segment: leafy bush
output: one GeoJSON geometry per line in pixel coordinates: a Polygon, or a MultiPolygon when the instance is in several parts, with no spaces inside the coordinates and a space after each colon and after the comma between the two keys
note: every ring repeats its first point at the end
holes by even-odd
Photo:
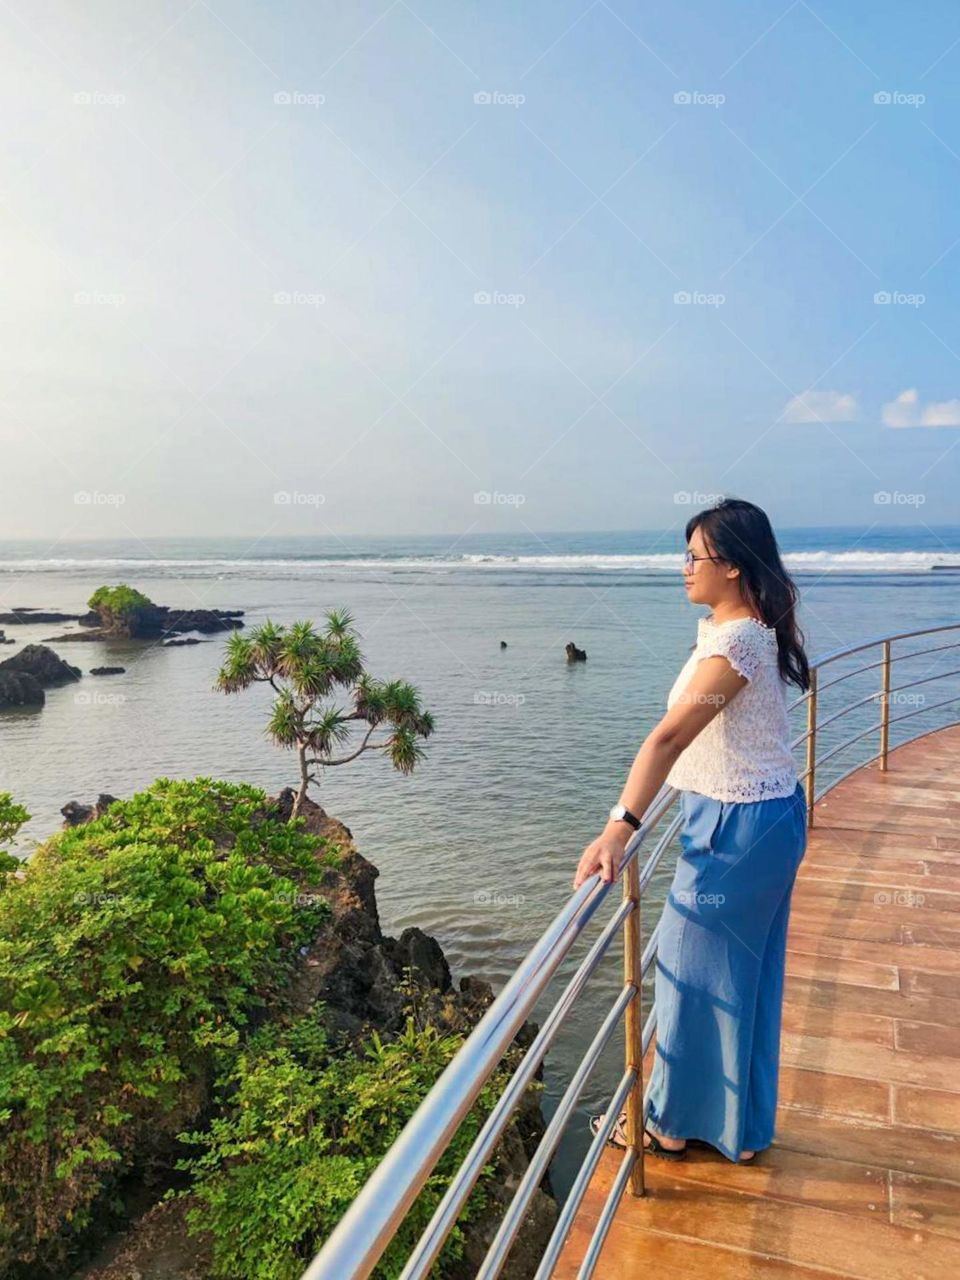
{"type": "MultiPolygon", "coordinates": [[[[411,1018],[404,1033],[387,1044],[374,1034],[364,1050],[331,1052],[317,1012],[283,1025],[273,1023],[260,1029],[221,1081],[222,1110],[207,1132],[182,1135],[204,1152],[181,1166],[193,1173],[194,1185],[188,1192],[198,1201],[187,1214],[192,1231],[209,1235],[214,1257],[213,1275],[231,1280],[295,1280],[341,1217],[445,1066],[464,1042],[462,1036],[415,1025],[411,1018]]],[[[504,1085],[508,1074],[506,1066],[490,1082],[418,1198],[373,1275],[380,1280],[397,1276],[504,1085]]],[[[438,1263],[440,1276],[462,1255],[463,1233],[459,1224],[450,1236],[438,1263]]],[[[487,1169],[462,1214],[460,1224],[474,1219],[486,1202],[484,1182],[492,1170],[487,1169]]]]}
{"type": "Polygon", "coordinates": [[[124,584],[113,587],[101,586],[93,593],[88,602],[88,608],[97,612],[105,619],[123,620],[146,608],[153,608],[153,602],[144,594],[138,590],[124,584]]]}
{"type": "Polygon", "coordinates": [[[303,944],[315,934],[327,908],[319,897],[302,891],[336,855],[319,838],[269,815],[266,795],[255,788],[202,779],[179,782],[162,779],[128,801],[115,803],[99,820],[57,834],[38,848],[21,877],[5,876],[0,909],[0,1274],[16,1262],[47,1266],[63,1255],[70,1235],[86,1228],[97,1201],[115,1180],[194,1121],[207,1096],[208,1083],[233,1055],[254,1007],[275,1000],[303,944]]]}
{"type": "MultiPolygon", "coordinates": [[[[29,820],[30,815],[24,807],[14,802],[10,793],[3,791],[0,795],[0,845],[7,843],[13,838],[23,824],[29,820]]],[[[21,864],[20,860],[3,850],[0,850],[0,874],[19,868],[21,864]]]]}

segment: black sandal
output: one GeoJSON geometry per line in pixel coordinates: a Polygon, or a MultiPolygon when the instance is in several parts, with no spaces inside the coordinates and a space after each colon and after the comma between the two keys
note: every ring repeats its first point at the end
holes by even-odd
{"type": "MultiPolygon", "coordinates": [[[[670,1149],[665,1147],[654,1133],[645,1127],[644,1132],[650,1140],[648,1144],[644,1144],[644,1150],[662,1159],[677,1161],[684,1159],[687,1153],[686,1146],[679,1149],[670,1149]]],[[[628,1145],[625,1132],[626,1112],[620,1114],[607,1142],[621,1149],[625,1149],[628,1145]]],[[[605,1121],[605,1113],[590,1117],[590,1130],[595,1136],[605,1121]]]]}

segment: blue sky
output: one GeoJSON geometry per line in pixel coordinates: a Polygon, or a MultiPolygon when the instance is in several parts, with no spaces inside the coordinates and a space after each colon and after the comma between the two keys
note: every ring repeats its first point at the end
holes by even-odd
{"type": "Polygon", "coordinates": [[[956,522],[960,431],[960,341],[955,304],[960,253],[960,10],[951,5],[757,3],[677,5],[392,3],[312,4],[58,2],[13,0],[0,13],[3,109],[18,124],[0,141],[3,243],[0,534],[51,538],[196,534],[379,533],[612,529],[669,526],[689,511],[689,496],[732,493],[759,501],[782,525],[956,522]]]}

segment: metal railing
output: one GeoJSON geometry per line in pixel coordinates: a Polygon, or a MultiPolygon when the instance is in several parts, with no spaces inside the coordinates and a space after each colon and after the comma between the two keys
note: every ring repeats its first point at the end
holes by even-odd
{"type": "MultiPolygon", "coordinates": [[[[641,1008],[642,983],[656,956],[657,928],[641,947],[640,906],[642,896],[683,821],[679,812],[666,824],[641,869],[638,853],[679,796],[675,789],[662,787],[627,846],[620,873],[624,898],[573,973],[482,1127],[406,1263],[400,1280],[420,1280],[428,1275],[523,1094],[532,1081],[569,1012],[622,929],[625,980],[562,1095],[476,1275],[478,1280],[493,1280],[500,1272],[588,1079],[622,1021],[625,1029],[625,1068],[606,1109],[605,1120],[580,1165],[534,1279],[549,1280],[605,1146],[621,1112],[625,1109],[627,1145],[578,1272],[578,1280],[591,1277],[620,1201],[628,1188],[636,1196],[644,1191],[643,1123],[646,1113],[643,1085],[643,1059],[656,1031],[654,1007],[644,1023],[641,1008]]],[[[573,895],[534,946],[447,1067],[303,1275],[302,1280],[364,1280],[374,1268],[463,1121],[546,988],[614,888],[593,875],[573,895]]],[[[850,767],[841,777],[878,759],[881,771],[888,767],[891,726],[918,714],[960,703],[960,694],[891,717],[895,696],[921,685],[960,676],[960,668],[924,675],[894,687],[891,672],[896,663],[960,648],[960,622],[886,635],[829,653],[811,665],[811,687],[788,708],[806,708],[806,730],[791,745],[806,748],[806,768],[799,776],[805,787],[810,826],[816,801],[841,778],[835,777],[817,793],[817,779],[825,764],[872,733],[878,733],[878,752],[850,767]],[[823,696],[828,688],[878,669],[880,686],[828,716],[819,715],[823,696]],[[878,720],[818,756],[818,744],[827,728],[858,709],[867,713],[878,706],[878,720]],[[951,643],[904,653],[894,651],[899,642],[944,632],[959,633],[951,643]],[[835,664],[878,648],[880,658],[826,680],[823,674],[835,664]]]]}

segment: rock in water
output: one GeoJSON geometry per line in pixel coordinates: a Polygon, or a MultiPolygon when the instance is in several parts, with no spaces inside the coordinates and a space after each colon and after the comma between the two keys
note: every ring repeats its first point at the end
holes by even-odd
{"type": "Polygon", "coordinates": [[[566,657],[569,663],[586,661],[587,657],[585,650],[579,649],[573,642],[569,642],[565,647],[566,657]]]}
{"type": "Polygon", "coordinates": [[[28,644],[19,653],[0,663],[0,672],[12,672],[31,676],[43,687],[79,679],[82,674],[81,669],[69,665],[51,649],[41,644],[28,644]]]}
{"type": "Polygon", "coordinates": [[[125,673],[125,668],[121,666],[103,666],[95,668],[91,668],[89,674],[96,676],[101,676],[125,673]]]}
{"type": "Polygon", "coordinates": [[[500,641],[500,646],[501,650],[507,648],[507,642],[503,640],[500,641]]]}
{"type": "Polygon", "coordinates": [[[94,805],[84,805],[72,800],[64,805],[60,811],[64,818],[64,827],[67,828],[81,825],[101,817],[114,802],[117,798],[102,792],[94,805]]]}
{"type": "Polygon", "coordinates": [[[34,677],[24,672],[6,671],[0,669],[0,709],[17,706],[44,706],[45,694],[42,686],[34,677]]]}

